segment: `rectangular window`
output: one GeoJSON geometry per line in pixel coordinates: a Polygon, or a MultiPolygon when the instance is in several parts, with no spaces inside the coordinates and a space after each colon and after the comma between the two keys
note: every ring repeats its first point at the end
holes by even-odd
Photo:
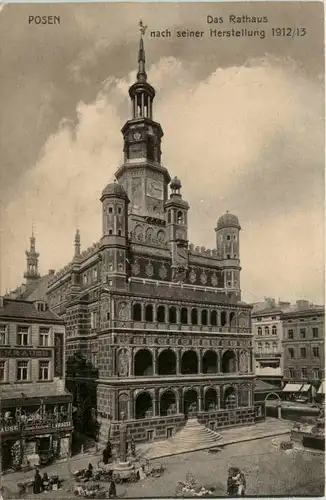
{"type": "Polygon", "coordinates": [[[300,349],[300,357],[302,358],[306,358],[306,349],[307,348],[303,347],[301,348],[300,349]]]}
{"type": "Polygon", "coordinates": [[[319,370],[318,368],[314,368],[313,370],[312,368],[312,376],[314,380],[318,380],[319,378],[319,370]]]}
{"type": "Polygon", "coordinates": [[[39,332],[39,346],[46,347],[50,345],[50,329],[45,327],[40,327],[39,332]]]}
{"type": "Polygon", "coordinates": [[[316,327],[314,327],[312,328],[313,338],[318,338],[318,332],[319,334],[318,329],[317,327],[316,327]]]}
{"type": "Polygon", "coordinates": [[[6,345],[7,343],[7,326],[5,325],[0,325],[0,345],[6,345]]]}
{"type": "Polygon", "coordinates": [[[147,441],[153,441],[154,439],[154,430],[147,430],[147,441]]]}
{"type": "Polygon", "coordinates": [[[289,348],[288,350],[289,358],[294,358],[294,348],[289,348]]]}
{"type": "Polygon", "coordinates": [[[96,311],[92,311],[91,314],[91,329],[96,329],[97,325],[97,313],[96,311]]]}
{"type": "Polygon", "coordinates": [[[313,357],[318,358],[319,358],[319,347],[313,347],[312,352],[313,350],[313,357]]]}
{"type": "Polygon", "coordinates": [[[304,328],[300,328],[300,337],[301,339],[305,339],[306,337],[306,329],[304,328]]]}
{"type": "Polygon", "coordinates": [[[0,382],[5,382],[6,380],[6,363],[3,359],[1,362],[0,360],[0,382]]]}
{"type": "Polygon", "coordinates": [[[20,346],[25,346],[29,345],[29,327],[25,326],[18,326],[17,337],[17,345],[20,346]]]}
{"type": "Polygon", "coordinates": [[[306,368],[302,368],[301,371],[301,377],[302,379],[306,379],[307,377],[307,370],[306,368]]]}
{"type": "Polygon", "coordinates": [[[26,381],[28,380],[29,362],[27,361],[18,361],[17,364],[17,381],[26,381]]]}
{"type": "Polygon", "coordinates": [[[40,361],[39,364],[39,380],[49,380],[49,362],[47,361],[40,361]]]}
{"type": "Polygon", "coordinates": [[[173,433],[174,429],[173,427],[168,427],[166,432],[166,436],[167,438],[171,438],[173,437],[173,433]]]}
{"type": "Polygon", "coordinates": [[[97,268],[94,268],[93,271],[93,277],[95,281],[98,279],[98,272],[97,268]]]}
{"type": "Polygon", "coordinates": [[[289,329],[288,332],[288,337],[289,339],[293,339],[293,329],[289,329]]]}
{"type": "Polygon", "coordinates": [[[290,379],[294,379],[295,377],[294,368],[290,368],[288,369],[289,377],[290,379]]]}

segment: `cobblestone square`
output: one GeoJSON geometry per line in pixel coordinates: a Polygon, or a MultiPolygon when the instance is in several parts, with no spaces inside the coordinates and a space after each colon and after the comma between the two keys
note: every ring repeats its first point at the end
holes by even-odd
{"type": "MultiPolygon", "coordinates": [[[[228,468],[232,466],[241,467],[245,474],[247,482],[246,494],[250,496],[300,495],[315,496],[324,496],[324,458],[321,453],[297,450],[280,451],[278,445],[282,437],[261,439],[231,445],[214,454],[203,451],[184,454],[153,461],[153,464],[164,464],[166,470],[161,478],[151,478],[132,484],[117,485],[117,493],[119,498],[135,498],[144,497],[151,498],[175,496],[177,483],[186,479],[187,473],[191,472],[200,486],[214,486],[216,496],[223,496],[226,492],[226,481],[228,468]]],[[[65,481],[62,489],[56,492],[39,494],[37,498],[74,498],[71,492],[74,482],[70,479],[67,463],[52,468],[49,472],[58,472],[65,481]]],[[[90,460],[94,465],[99,461],[98,457],[89,458],[84,457],[84,464],[78,467],[86,467],[90,460]]],[[[18,496],[8,494],[8,489],[5,498],[13,498],[18,496]]],[[[77,469],[77,464],[71,464],[71,470],[77,469]]],[[[6,483],[10,483],[10,477],[6,476],[6,483]]],[[[30,495],[25,498],[36,498],[36,495],[30,495]]],[[[14,492],[14,484],[9,488],[14,492]]],[[[108,483],[103,483],[104,488],[108,483]]]]}

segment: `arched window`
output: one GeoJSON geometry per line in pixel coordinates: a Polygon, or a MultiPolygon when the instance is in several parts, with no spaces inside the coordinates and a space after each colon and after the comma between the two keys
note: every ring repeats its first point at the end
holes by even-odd
{"type": "Polygon", "coordinates": [[[217,311],[212,311],[211,314],[211,325],[213,326],[217,326],[217,311]]]}
{"type": "Polygon", "coordinates": [[[183,307],[182,309],[181,307],[180,316],[180,320],[182,324],[188,324],[188,312],[187,308],[183,307]]]}
{"type": "Polygon", "coordinates": [[[174,324],[177,322],[176,308],[174,306],[170,306],[172,307],[169,307],[169,323],[174,324]]]}
{"type": "Polygon", "coordinates": [[[132,312],[132,317],[134,321],[140,321],[142,320],[141,315],[141,304],[137,303],[133,305],[132,312]]]}
{"type": "Polygon", "coordinates": [[[153,308],[152,304],[147,304],[145,310],[145,321],[152,322],[153,322],[153,308]]]}
{"type": "Polygon", "coordinates": [[[201,324],[206,326],[208,323],[208,313],[206,309],[205,309],[201,311],[201,324]]]}
{"type": "Polygon", "coordinates": [[[258,327],[258,331],[257,329],[258,333],[258,335],[261,336],[262,334],[262,327],[258,327]]]}
{"type": "Polygon", "coordinates": [[[265,335],[269,335],[270,331],[269,332],[269,327],[267,326],[265,326],[264,333],[265,331],[265,335]]]}
{"type": "Polygon", "coordinates": [[[275,335],[273,336],[277,335],[277,327],[278,326],[274,325],[272,327],[272,335],[275,335]]]}
{"type": "Polygon", "coordinates": [[[274,353],[278,352],[277,351],[277,342],[273,342],[272,346],[273,352],[274,353]]]}
{"type": "Polygon", "coordinates": [[[265,352],[268,353],[270,352],[270,344],[271,343],[267,342],[265,344],[265,352]]]}
{"type": "Polygon", "coordinates": [[[225,311],[222,311],[221,314],[221,325],[222,327],[226,325],[227,319],[227,315],[225,311]]]}
{"type": "Polygon", "coordinates": [[[193,308],[191,311],[191,322],[193,325],[197,325],[198,323],[198,314],[197,309],[193,308]]]}
{"type": "Polygon", "coordinates": [[[262,352],[262,343],[258,343],[258,353],[261,354],[262,352]]]}
{"type": "Polygon", "coordinates": [[[178,211],[177,214],[177,222],[178,224],[182,224],[183,222],[183,215],[182,211],[178,211]]]}
{"type": "Polygon", "coordinates": [[[165,307],[161,305],[157,307],[157,322],[162,323],[166,322],[165,321],[165,307]]]}

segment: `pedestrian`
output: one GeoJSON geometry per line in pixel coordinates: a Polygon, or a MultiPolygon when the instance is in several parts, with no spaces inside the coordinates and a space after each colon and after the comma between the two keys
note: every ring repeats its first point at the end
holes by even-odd
{"type": "Polygon", "coordinates": [[[33,492],[34,494],[38,494],[41,493],[42,489],[42,479],[39,473],[38,469],[36,469],[35,476],[34,475],[33,492]]]}
{"type": "Polygon", "coordinates": [[[110,482],[109,491],[109,498],[116,498],[117,494],[116,493],[116,485],[114,481],[115,480],[111,480],[110,482]]]}
{"type": "Polygon", "coordinates": [[[88,466],[88,468],[84,476],[85,481],[86,480],[90,480],[92,478],[93,474],[93,467],[91,463],[89,463],[88,466]]]}
{"type": "Polygon", "coordinates": [[[48,476],[49,475],[45,472],[43,475],[42,482],[42,487],[43,491],[45,491],[49,489],[50,482],[48,476]]]}

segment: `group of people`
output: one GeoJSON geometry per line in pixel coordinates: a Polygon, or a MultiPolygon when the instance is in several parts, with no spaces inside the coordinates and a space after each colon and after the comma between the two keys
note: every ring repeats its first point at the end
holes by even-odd
{"type": "Polygon", "coordinates": [[[235,467],[231,467],[228,472],[227,489],[227,495],[232,497],[241,496],[245,496],[246,484],[246,480],[244,474],[240,469],[235,467]]]}
{"type": "Polygon", "coordinates": [[[38,494],[42,492],[43,491],[48,491],[52,489],[53,489],[54,484],[55,485],[59,486],[59,480],[58,476],[53,477],[49,478],[47,473],[45,472],[41,478],[41,476],[38,469],[36,469],[34,479],[33,488],[33,492],[34,494],[38,494]]]}

